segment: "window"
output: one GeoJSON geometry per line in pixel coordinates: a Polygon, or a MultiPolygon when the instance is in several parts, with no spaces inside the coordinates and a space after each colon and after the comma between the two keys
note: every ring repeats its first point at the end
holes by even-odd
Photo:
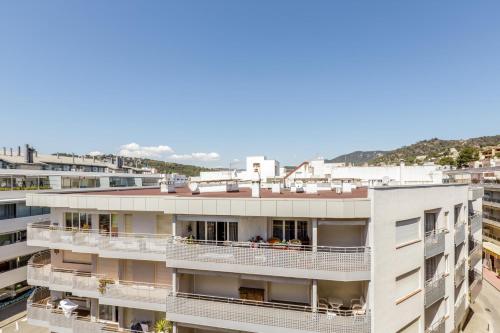
{"type": "Polygon", "coordinates": [[[437,213],[433,212],[431,213],[426,212],[425,215],[425,232],[428,233],[436,231],[436,230],[437,224],[436,226],[437,218],[437,213]]]}
{"type": "Polygon", "coordinates": [[[110,231],[111,214],[99,214],[99,231],[105,233],[109,233],[110,231]]]}
{"type": "Polygon", "coordinates": [[[420,239],[420,226],[418,218],[399,221],[396,222],[396,246],[398,246],[416,241],[420,239]]]}
{"type": "Polygon", "coordinates": [[[206,221],[196,221],[196,239],[200,240],[219,241],[238,241],[238,222],[206,221]]]}
{"type": "Polygon", "coordinates": [[[86,213],[72,212],[66,212],[64,216],[65,223],[65,227],[67,228],[78,229],[90,229],[91,227],[91,215],[86,213]]]}
{"type": "Polygon", "coordinates": [[[411,271],[401,275],[396,278],[396,300],[400,300],[403,298],[408,296],[413,293],[417,292],[420,288],[420,267],[411,271]]]}
{"type": "Polygon", "coordinates": [[[456,205],[454,208],[454,224],[457,225],[459,221],[460,217],[460,213],[462,205],[456,205]]]}
{"type": "Polygon", "coordinates": [[[309,240],[308,233],[308,221],[283,220],[273,220],[272,229],[272,234],[273,238],[277,238],[284,241],[289,241],[293,239],[297,239],[301,240],[303,244],[308,244],[309,240]]]}

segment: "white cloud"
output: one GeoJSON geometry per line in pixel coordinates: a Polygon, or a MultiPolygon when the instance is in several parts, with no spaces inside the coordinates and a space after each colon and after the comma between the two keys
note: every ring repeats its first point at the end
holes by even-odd
{"type": "Polygon", "coordinates": [[[87,154],[87,155],[94,156],[104,155],[102,152],[98,151],[92,151],[88,153],[87,154]]]}
{"type": "Polygon", "coordinates": [[[121,146],[118,155],[129,157],[154,158],[160,158],[166,154],[174,152],[172,148],[168,146],[164,145],[152,146],[142,146],[134,142],[127,144],[121,146]]]}
{"type": "Polygon", "coordinates": [[[220,155],[219,154],[215,152],[205,153],[199,152],[195,152],[197,153],[185,154],[173,154],[169,156],[169,159],[174,160],[182,160],[187,161],[185,160],[198,161],[216,161],[220,159],[220,155]]]}

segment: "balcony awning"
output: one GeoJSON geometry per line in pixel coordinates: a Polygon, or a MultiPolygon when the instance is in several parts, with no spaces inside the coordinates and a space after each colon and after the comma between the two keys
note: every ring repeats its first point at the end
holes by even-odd
{"type": "Polygon", "coordinates": [[[496,257],[496,258],[500,258],[500,246],[497,245],[490,242],[483,242],[483,247],[484,251],[496,257]]]}

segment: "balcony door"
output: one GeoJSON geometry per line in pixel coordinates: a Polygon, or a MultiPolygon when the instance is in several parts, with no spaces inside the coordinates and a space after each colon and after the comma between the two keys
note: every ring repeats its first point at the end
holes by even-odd
{"type": "Polygon", "coordinates": [[[436,231],[437,225],[437,213],[433,212],[432,213],[428,212],[426,212],[425,215],[425,233],[436,231]]]}
{"type": "Polygon", "coordinates": [[[196,221],[196,239],[200,240],[213,241],[238,241],[238,222],[214,221],[196,221]]]}

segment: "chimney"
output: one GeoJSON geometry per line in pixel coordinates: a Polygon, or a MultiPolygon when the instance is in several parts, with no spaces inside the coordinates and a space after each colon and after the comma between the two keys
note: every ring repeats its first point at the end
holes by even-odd
{"type": "Polygon", "coordinates": [[[72,162],[75,163],[75,155],[73,152],[72,157],[72,162]]]}
{"type": "Polygon", "coordinates": [[[10,148],[10,156],[13,156],[13,148],[10,148]]]}
{"type": "Polygon", "coordinates": [[[251,183],[252,197],[255,198],[260,198],[261,196],[261,192],[260,194],[261,189],[260,182],[260,175],[258,171],[258,169],[255,169],[252,176],[252,185],[251,183]]]}
{"type": "Polygon", "coordinates": [[[18,149],[17,156],[21,156],[21,146],[18,146],[18,149]]]}
{"type": "Polygon", "coordinates": [[[24,157],[25,163],[29,163],[30,164],[34,162],[33,159],[33,155],[34,149],[27,144],[25,144],[24,149],[24,157]]]}
{"type": "Polygon", "coordinates": [[[3,155],[6,155],[6,147],[3,147],[3,155]]]}
{"type": "Polygon", "coordinates": [[[93,157],[93,163],[95,163],[95,154],[93,157]]]}
{"type": "Polygon", "coordinates": [[[57,159],[59,159],[59,152],[57,152],[57,159]]]}
{"type": "Polygon", "coordinates": [[[35,153],[35,157],[38,157],[38,151],[36,150],[33,152],[35,153]]]}

